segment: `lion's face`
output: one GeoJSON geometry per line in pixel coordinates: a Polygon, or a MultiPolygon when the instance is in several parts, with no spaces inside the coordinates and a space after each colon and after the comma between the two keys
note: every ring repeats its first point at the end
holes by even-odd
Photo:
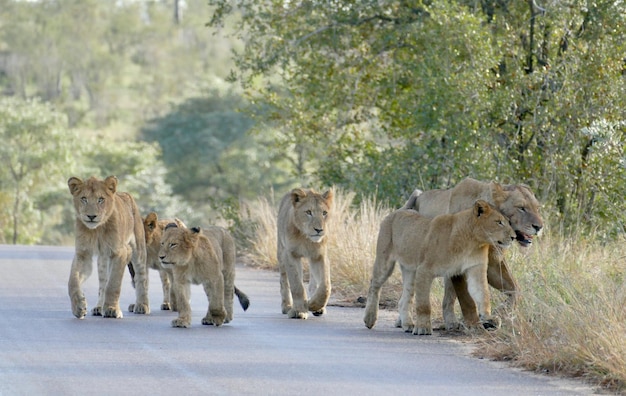
{"type": "Polygon", "coordinates": [[[112,212],[117,185],[117,178],[114,176],[109,176],[104,181],[93,177],[83,182],[80,178],[73,177],[68,180],[68,187],[73,197],[73,201],[77,217],[87,228],[94,229],[106,222],[112,212]]]}
{"type": "Polygon", "coordinates": [[[317,243],[321,243],[326,235],[326,224],[332,202],[333,194],[331,190],[321,194],[311,191],[305,191],[301,189],[294,189],[291,193],[291,198],[294,211],[293,210],[295,224],[301,233],[307,236],[310,241],[317,243]]]}
{"type": "Polygon", "coordinates": [[[193,252],[197,246],[199,237],[201,233],[200,229],[196,228],[191,229],[180,227],[175,223],[171,223],[166,226],[161,239],[159,253],[159,257],[161,264],[164,268],[171,268],[185,266],[192,260],[193,252]]]}
{"type": "Polygon", "coordinates": [[[153,246],[160,243],[162,235],[162,229],[159,225],[157,214],[154,212],[150,212],[143,221],[144,231],[147,246],[153,246]]]}
{"type": "Polygon", "coordinates": [[[507,217],[516,233],[516,238],[519,244],[523,246],[528,246],[532,243],[533,237],[537,235],[543,227],[543,220],[539,212],[539,204],[533,193],[526,187],[522,185],[513,185],[511,190],[504,190],[505,198],[498,206],[499,210],[507,217]]]}
{"type": "Polygon", "coordinates": [[[516,238],[516,233],[509,223],[508,219],[490,204],[482,200],[478,200],[474,205],[473,211],[476,223],[475,230],[482,233],[484,240],[488,241],[494,246],[502,248],[508,248],[516,238]]]}

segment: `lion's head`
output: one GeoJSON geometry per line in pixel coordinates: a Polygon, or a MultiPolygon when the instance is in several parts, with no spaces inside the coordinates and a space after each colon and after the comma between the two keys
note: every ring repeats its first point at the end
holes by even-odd
{"type": "Polygon", "coordinates": [[[197,248],[199,239],[202,234],[202,230],[197,227],[192,228],[180,227],[174,222],[168,224],[164,229],[160,244],[159,257],[161,264],[164,268],[172,268],[178,266],[185,266],[192,260],[194,250],[197,248]]]}
{"type": "Polygon", "coordinates": [[[322,243],[326,234],[326,224],[333,198],[333,193],[329,190],[322,194],[316,192],[312,190],[305,190],[298,188],[291,190],[291,200],[293,207],[293,218],[295,225],[301,233],[314,243],[322,243]]]}
{"type": "Polygon", "coordinates": [[[474,205],[473,209],[474,221],[474,231],[480,233],[481,239],[488,241],[491,245],[502,248],[507,248],[511,245],[512,241],[516,239],[516,233],[510,225],[509,220],[492,205],[483,200],[477,200],[474,205]]]}
{"type": "Polygon", "coordinates": [[[90,178],[84,182],[80,179],[76,177],[71,177],[68,181],[68,186],[72,196],[77,218],[89,229],[94,229],[103,224],[105,224],[112,212],[114,205],[114,197],[116,193],[118,179],[114,176],[109,176],[104,180],[100,180],[94,177],[90,178]]]}
{"type": "Polygon", "coordinates": [[[543,227],[544,223],[539,211],[539,205],[538,201],[530,189],[524,185],[508,185],[502,186],[494,182],[494,200],[498,209],[507,217],[516,233],[516,238],[519,244],[523,246],[528,246],[532,243],[533,237],[539,233],[543,227]]]}
{"type": "Polygon", "coordinates": [[[162,227],[159,227],[159,222],[157,214],[154,212],[150,212],[143,221],[145,237],[147,246],[153,245],[160,242],[163,230],[162,227]]]}

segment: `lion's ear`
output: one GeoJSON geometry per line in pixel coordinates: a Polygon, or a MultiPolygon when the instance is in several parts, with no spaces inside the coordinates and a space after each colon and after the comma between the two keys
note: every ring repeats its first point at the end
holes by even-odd
{"type": "Polygon", "coordinates": [[[325,201],[328,206],[331,206],[333,201],[334,196],[334,192],[332,190],[328,190],[322,194],[322,197],[325,201]]]}
{"type": "Polygon", "coordinates": [[[291,200],[293,205],[294,205],[303,199],[307,195],[305,191],[299,188],[296,188],[291,191],[291,200]]]}
{"type": "Polygon", "coordinates": [[[198,227],[194,227],[191,229],[186,229],[184,233],[184,242],[186,246],[190,249],[197,245],[201,234],[201,229],[198,227]]]}
{"type": "Polygon", "coordinates": [[[118,180],[116,176],[109,176],[104,180],[105,185],[109,191],[114,194],[115,193],[117,188],[118,180]]]}
{"type": "Polygon", "coordinates": [[[175,218],[174,221],[180,228],[187,228],[184,222],[181,220],[177,218],[175,218]]]}
{"type": "Polygon", "coordinates": [[[487,214],[491,211],[491,207],[490,206],[486,201],[482,200],[477,200],[474,205],[474,213],[476,217],[480,217],[483,214],[487,214]]]}
{"type": "Polygon", "coordinates": [[[501,185],[501,184],[498,183],[494,181],[492,182],[491,183],[491,189],[493,201],[497,204],[505,201],[507,197],[507,193],[501,185]]]}
{"type": "Polygon", "coordinates": [[[79,191],[81,186],[83,185],[83,181],[80,179],[76,177],[71,177],[68,181],[68,186],[71,194],[74,195],[79,191]]]}

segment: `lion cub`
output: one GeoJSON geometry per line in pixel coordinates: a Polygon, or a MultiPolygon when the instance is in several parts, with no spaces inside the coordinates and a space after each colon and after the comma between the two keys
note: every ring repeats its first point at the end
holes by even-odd
{"type": "Polygon", "coordinates": [[[499,318],[491,316],[491,309],[486,272],[487,268],[489,247],[493,245],[502,248],[510,246],[516,235],[506,218],[491,205],[482,200],[477,200],[473,208],[452,214],[441,215],[434,218],[427,218],[412,210],[397,210],[386,217],[381,224],[377,244],[373,274],[368,294],[364,320],[366,327],[371,328],[376,324],[381,287],[392,273],[396,261],[400,262],[402,274],[403,292],[399,304],[400,321],[405,331],[411,331],[418,336],[432,334],[430,295],[431,285],[435,277],[447,277],[463,274],[467,277],[469,293],[477,304],[480,319],[485,327],[499,327],[500,322],[499,318]],[[416,297],[415,308],[416,321],[414,325],[408,306],[414,292],[416,297]]]}
{"type": "Polygon", "coordinates": [[[172,321],[172,327],[191,327],[190,284],[202,284],[209,301],[209,307],[206,315],[202,320],[202,324],[220,326],[224,323],[230,322],[233,318],[233,294],[236,290],[241,305],[244,310],[248,309],[249,301],[248,296],[234,287],[235,273],[235,247],[233,238],[224,228],[214,226],[203,230],[197,227],[188,228],[170,222],[165,228],[160,242],[159,259],[163,268],[168,271],[172,271],[173,279],[174,298],[179,314],[178,318],[172,321]]]}
{"type": "MultiPolygon", "coordinates": [[[[148,268],[158,270],[161,281],[163,293],[163,301],[161,305],[161,310],[170,310],[177,311],[176,302],[172,286],[173,282],[173,273],[171,269],[167,270],[162,267],[158,255],[160,248],[160,242],[163,231],[167,224],[174,222],[181,227],[185,227],[185,225],[180,219],[168,220],[159,220],[155,212],[150,212],[143,220],[143,224],[146,244],[147,256],[147,262],[148,268]]],[[[135,287],[135,271],[132,263],[128,263],[128,267],[133,287],[135,287]]],[[[134,306],[132,303],[129,307],[129,311],[133,312],[134,306]]]]}
{"type": "Polygon", "coordinates": [[[277,220],[277,254],[280,272],[280,282],[282,313],[287,314],[289,318],[307,319],[309,310],[316,316],[324,314],[326,305],[330,297],[331,289],[330,268],[327,260],[326,233],[326,223],[332,203],[333,193],[329,190],[322,194],[309,189],[296,188],[285,195],[281,200],[277,220]],[[302,258],[308,258],[310,274],[309,291],[313,295],[308,302],[303,280],[302,258]]]}

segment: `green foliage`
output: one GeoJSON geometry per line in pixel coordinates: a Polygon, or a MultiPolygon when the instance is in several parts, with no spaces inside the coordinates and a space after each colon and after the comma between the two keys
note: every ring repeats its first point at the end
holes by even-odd
{"type": "Polygon", "coordinates": [[[48,105],[36,100],[23,101],[15,98],[0,98],[0,159],[3,164],[0,170],[0,222],[2,230],[1,240],[16,243],[31,243],[40,238],[47,220],[45,214],[35,206],[39,197],[54,191],[60,187],[60,183],[49,183],[54,180],[68,167],[72,167],[71,145],[76,135],[66,127],[65,117],[54,110],[48,105]],[[37,228],[31,225],[37,223],[37,228]]]}
{"type": "Polygon", "coordinates": [[[163,152],[163,159],[168,168],[168,181],[176,192],[194,205],[202,205],[211,200],[217,200],[233,197],[251,198],[257,196],[260,190],[267,190],[286,177],[281,169],[275,166],[275,161],[264,148],[260,137],[250,137],[247,133],[252,124],[252,120],[244,114],[235,110],[245,105],[240,96],[233,93],[220,94],[217,90],[211,90],[201,97],[191,98],[176,106],[167,115],[152,120],[143,130],[143,138],[148,141],[158,142],[163,152]]]}
{"type": "Polygon", "coordinates": [[[211,0],[214,12],[209,24],[217,27],[237,14],[237,32],[245,39],[245,47],[234,55],[237,68],[234,76],[264,112],[256,113],[261,127],[271,126],[281,132],[276,148],[289,147],[299,169],[314,169],[321,183],[338,185],[397,205],[416,187],[427,189],[451,186],[466,176],[530,185],[565,226],[580,225],[615,229],[613,219],[617,213],[623,224],[624,202],[616,192],[626,187],[621,168],[614,165],[623,162],[623,126],[626,104],[625,64],[626,18],[622,3],[607,1],[590,3],[581,1],[566,3],[433,1],[423,2],[381,1],[337,2],[267,0],[262,2],[211,0]],[[611,151],[589,143],[588,128],[602,125],[616,130],[611,151]],[[595,175],[601,175],[616,188],[599,188],[595,175]]]}

